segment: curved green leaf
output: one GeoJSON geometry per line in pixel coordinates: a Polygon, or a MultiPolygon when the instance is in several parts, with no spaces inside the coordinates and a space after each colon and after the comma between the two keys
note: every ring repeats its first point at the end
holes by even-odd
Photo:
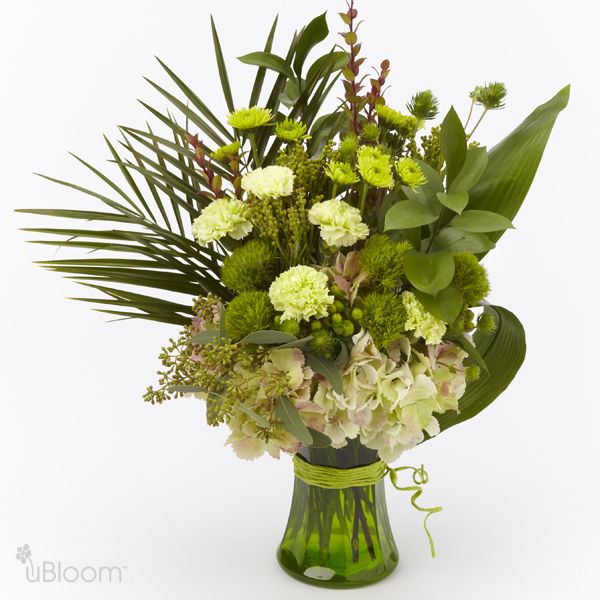
{"type": "Polygon", "coordinates": [[[274,71],[285,76],[290,79],[295,79],[294,73],[291,67],[286,60],[270,52],[254,52],[238,57],[238,60],[245,64],[266,68],[274,71]]]}
{"type": "Polygon", "coordinates": [[[426,310],[446,323],[452,323],[457,317],[463,306],[463,295],[453,286],[451,285],[437,293],[437,296],[433,296],[415,289],[415,294],[426,310]]]}
{"type": "Polygon", "coordinates": [[[478,233],[470,233],[461,231],[451,227],[447,227],[439,232],[434,241],[432,248],[435,250],[447,250],[454,253],[459,252],[470,252],[474,254],[484,253],[495,247],[494,243],[490,241],[486,235],[478,233]]]}
{"type": "Polygon", "coordinates": [[[326,377],[336,393],[343,394],[343,383],[340,369],[334,361],[326,359],[305,351],[306,362],[314,371],[326,377]]]}
{"type": "Polygon", "coordinates": [[[326,20],[326,11],[312,20],[304,29],[299,36],[295,59],[293,65],[295,73],[300,77],[303,65],[311,49],[326,38],[329,32],[326,20]]]}
{"type": "Polygon", "coordinates": [[[454,179],[459,173],[464,166],[467,150],[467,146],[466,135],[462,124],[453,106],[447,114],[442,123],[440,143],[446,164],[446,182],[449,189],[454,179]]]}
{"type": "MultiPolygon", "coordinates": [[[[566,86],[549,101],[535,109],[516,129],[490,151],[488,166],[482,178],[470,193],[470,208],[494,211],[512,220],[520,209],[535,175],[543,154],[548,139],[558,114],[567,106],[569,100],[570,86],[566,86]]],[[[502,230],[489,236],[495,243],[503,234],[502,230]]]]}
{"type": "Polygon", "coordinates": [[[424,253],[413,250],[405,254],[404,258],[406,275],[411,284],[419,290],[428,294],[435,295],[449,286],[454,276],[455,268],[454,258],[451,253],[445,251],[430,253],[424,253]]]}
{"type": "Polygon", "coordinates": [[[312,437],[313,442],[309,445],[313,448],[326,448],[332,445],[332,440],[327,435],[312,428],[308,426],[308,430],[312,437]]]}
{"type": "Polygon", "coordinates": [[[468,192],[481,178],[486,169],[488,162],[488,155],[485,147],[474,147],[467,150],[465,161],[462,168],[450,186],[449,192],[468,192]]]}
{"type": "Polygon", "coordinates": [[[432,223],[438,219],[438,215],[433,212],[428,206],[415,199],[409,199],[400,201],[393,205],[386,213],[384,231],[406,229],[418,227],[432,223]]]}
{"type": "Polygon", "coordinates": [[[310,432],[304,423],[296,407],[289,398],[284,396],[277,399],[275,406],[275,415],[281,422],[282,426],[287,432],[291,434],[304,444],[309,445],[313,444],[313,438],[310,432]]]}
{"type": "Polygon", "coordinates": [[[475,416],[495,400],[508,386],[514,378],[524,360],[526,352],[526,342],[524,329],[517,317],[511,312],[499,306],[486,306],[484,310],[494,316],[497,327],[495,333],[487,335],[476,333],[474,337],[475,345],[488,367],[489,373],[482,372],[479,380],[468,384],[466,392],[459,402],[459,413],[449,412],[439,416],[438,420],[442,431],[469,419],[475,416]]]}
{"type": "Polygon", "coordinates": [[[249,344],[265,345],[280,344],[288,344],[299,340],[294,336],[278,330],[261,330],[248,334],[241,342],[249,344]]]}
{"type": "Polygon", "coordinates": [[[503,231],[514,227],[511,221],[505,217],[494,212],[479,210],[468,210],[457,216],[451,222],[451,226],[455,229],[470,233],[486,233],[490,232],[503,231]]]}
{"type": "Polygon", "coordinates": [[[308,70],[306,78],[307,81],[324,76],[322,73],[327,73],[324,68],[327,66],[334,72],[339,70],[346,66],[348,63],[349,58],[346,52],[337,51],[328,53],[322,56],[315,61],[308,70]]]}
{"type": "Polygon", "coordinates": [[[439,202],[457,214],[461,214],[464,209],[467,205],[469,200],[468,192],[454,192],[446,193],[438,192],[436,196],[439,202]]]}

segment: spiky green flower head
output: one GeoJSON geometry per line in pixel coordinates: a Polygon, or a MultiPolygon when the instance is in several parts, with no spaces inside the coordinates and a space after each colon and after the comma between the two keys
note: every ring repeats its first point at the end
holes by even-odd
{"type": "Polygon", "coordinates": [[[283,332],[296,337],[300,337],[300,330],[301,332],[300,322],[297,320],[287,320],[281,321],[278,325],[278,329],[283,332]]]}
{"type": "Polygon", "coordinates": [[[407,105],[407,109],[417,120],[422,121],[434,119],[437,115],[439,111],[439,103],[437,99],[433,94],[431,90],[425,90],[415,94],[407,105]]]}
{"type": "Polygon", "coordinates": [[[249,334],[253,332],[272,328],[273,321],[276,315],[267,292],[259,291],[248,291],[239,295],[230,302],[225,311],[224,317],[226,334],[234,341],[239,341],[249,334]]]}
{"type": "Polygon", "coordinates": [[[228,257],[224,258],[221,273],[221,280],[227,288],[237,293],[255,290],[266,290],[275,277],[278,258],[271,244],[264,240],[252,240],[237,249],[228,257]]]}
{"type": "Polygon", "coordinates": [[[479,262],[476,256],[468,252],[462,252],[454,254],[455,264],[455,272],[453,282],[454,286],[462,293],[465,303],[470,306],[475,306],[489,294],[490,290],[490,285],[486,270],[479,262]]]}
{"type": "Polygon", "coordinates": [[[405,333],[406,312],[400,297],[393,292],[371,292],[364,297],[361,304],[362,316],[359,323],[372,337],[377,347],[381,349],[385,348],[398,339],[405,333]]]}
{"type": "Polygon", "coordinates": [[[293,171],[289,168],[284,166],[273,165],[262,168],[258,168],[243,176],[241,183],[242,189],[262,200],[286,197],[292,194],[294,185],[295,175],[293,171]]]}
{"type": "Polygon", "coordinates": [[[238,130],[250,130],[271,124],[273,117],[271,109],[254,106],[252,107],[240,109],[229,114],[227,121],[229,125],[238,130]]]}
{"type": "Polygon", "coordinates": [[[360,265],[368,275],[370,284],[375,287],[380,287],[386,290],[395,291],[399,284],[404,273],[404,256],[413,246],[407,241],[395,242],[389,236],[382,234],[376,234],[369,239],[360,253],[360,265]]]}
{"type": "Polygon", "coordinates": [[[413,115],[404,115],[398,111],[384,104],[377,105],[377,113],[382,122],[390,129],[397,132],[405,137],[411,137],[415,135],[419,127],[419,122],[413,115]]]}
{"type": "Polygon", "coordinates": [[[495,331],[497,326],[494,318],[491,314],[487,312],[483,312],[479,317],[477,321],[477,329],[485,334],[489,334],[495,331]]]}
{"type": "Polygon", "coordinates": [[[355,172],[351,164],[344,162],[331,160],[325,167],[325,175],[331,179],[335,185],[339,185],[343,186],[347,185],[351,185],[361,180],[355,172]]]}
{"type": "Polygon", "coordinates": [[[320,330],[312,333],[312,339],[309,344],[311,351],[315,354],[324,358],[329,359],[333,359],[338,348],[338,340],[330,330],[320,330]]]}
{"type": "Polygon", "coordinates": [[[273,306],[277,311],[282,312],[281,321],[292,320],[308,320],[313,317],[317,319],[326,317],[328,313],[328,308],[334,301],[334,296],[329,293],[327,275],[311,267],[303,265],[298,265],[291,268],[279,275],[269,288],[269,295],[273,306]]]}
{"type": "Polygon", "coordinates": [[[370,146],[361,146],[357,152],[357,163],[359,172],[364,181],[370,185],[379,188],[392,188],[394,185],[394,179],[392,173],[392,162],[390,156],[382,152],[379,148],[370,146]]]}
{"type": "Polygon", "coordinates": [[[339,199],[332,199],[313,205],[307,214],[309,222],[319,227],[320,236],[330,248],[338,248],[352,246],[369,235],[369,228],[362,220],[360,211],[356,208],[339,199]]]}
{"type": "Polygon", "coordinates": [[[211,153],[211,157],[218,161],[222,161],[236,155],[239,151],[241,146],[240,142],[237,140],[227,145],[219,147],[215,152],[211,153]]]}
{"type": "Polygon", "coordinates": [[[408,291],[404,291],[401,295],[401,300],[406,312],[406,322],[405,326],[407,331],[414,331],[414,335],[419,338],[423,338],[427,344],[436,345],[441,343],[443,337],[446,332],[446,324],[427,311],[412,292],[408,291]]]}
{"type": "Polygon", "coordinates": [[[398,175],[402,183],[412,189],[417,188],[427,183],[427,179],[417,162],[411,158],[403,157],[398,160],[395,166],[398,175]]]}
{"type": "Polygon", "coordinates": [[[307,139],[307,126],[300,121],[297,121],[287,118],[276,124],[275,133],[278,138],[286,142],[293,142],[307,139]]]}
{"type": "Polygon", "coordinates": [[[354,158],[358,149],[359,145],[359,140],[357,136],[353,133],[348,133],[341,141],[338,150],[341,158],[345,161],[348,161],[354,158]]]}
{"type": "Polygon", "coordinates": [[[227,235],[237,240],[242,239],[250,233],[253,227],[248,207],[244,202],[234,198],[221,198],[211,202],[194,221],[192,227],[192,233],[201,246],[206,246],[211,242],[219,240],[227,235]]]}
{"type": "Polygon", "coordinates": [[[361,131],[361,139],[366,142],[378,142],[381,132],[378,126],[374,123],[366,123],[363,127],[361,131]]]}
{"type": "Polygon", "coordinates": [[[469,94],[474,103],[482,106],[487,110],[494,110],[504,108],[507,91],[505,84],[501,82],[493,82],[480,86],[476,86],[473,91],[469,94]]]}

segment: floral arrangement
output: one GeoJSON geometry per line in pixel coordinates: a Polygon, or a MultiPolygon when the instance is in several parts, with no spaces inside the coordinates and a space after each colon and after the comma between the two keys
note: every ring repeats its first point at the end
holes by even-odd
{"type": "Polygon", "coordinates": [[[504,107],[507,88],[500,82],[481,84],[470,92],[471,108],[464,120],[451,106],[436,124],[440,106],[431,90],[419,91],[402,102],[385,91],[392,65],[386,59],[372,72],[366,71],[358,34],[357,10],[352,1],[341,17],[345,28],[338,44],[306,67],[309,54],[330,32],[323,14],[298,32],[283,57],[273,52],[275,21],[263,49],[239,58],[257,71],[248,101],[233,100],[222,48],[213,22],[213,38],[223,96],[229,112],[225,123],[168,67],[161,63],[178,92],[150,83],[172,106],[166,113],[144,104],[165,133],[124,127],[121,152],[107,140],[111,157],[124,179],[124,187],[82,160],[110,188],[111,196],[53,179],[99,200],[103,209],[32,209],[24,212],[83,221],[83,228],[30,229],[61,238],[40,242],[94,253],[42,262],[45,267],[67,275],[103,297],[79,298],[118,318],[138,318],[182,326],[181,333],[162,350],[158,385],[148,387],[144,399],[153,404],[190,393],[205,402],[208,425],[229,427],[228,443],[241,459],[294,454],[307,447],[343,449],[354,439],[389,464],[406,451],[483,410],[509,385],[525,357],[525,336],[519,320],[507,309],[487,303],[491,282],[481,261],[512,224],[533,179],[555,119],[568,102],[568,87],[537,109],[491,151],[480,144],[475,135],[484,116],[504,107]],[[331,92],[344,97],[329,113],[323,111],[331,92]],[[267,76],[272,77],[272,87],[264,93],[267,76]]]}

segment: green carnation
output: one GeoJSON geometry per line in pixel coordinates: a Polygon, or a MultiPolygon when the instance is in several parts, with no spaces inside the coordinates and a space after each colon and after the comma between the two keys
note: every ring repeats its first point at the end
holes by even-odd
{"type": "Polygon", "coordinates": [[[462,252],[454,254],[455,264],[455,271],[453,283],[458,290],[463,294],[464,301],[470,306],[475,306],[489,294],[490,290],[490,285],[485,268],[480,264],[476,256],[467,252],[462,252]]]}
{"type": "Polygon", "coordinates": [[[360,179],[350,164],[343,162],[335,161],[331,160],[325,167],[325,175],[331,179],[335,185],[351,185],[360,181],[360,179]]]}
{"type": "Polygon", "coordinates": [[[446,332],[446,326],[444,322],[434,316],[426,310],[413,293],[409,291],[405,291],[401,295],[403,305],[406,311],[406,330],[414,330],[414,335],[424,339],[426,343],[436,345],[441,343],[443,336],[446,332]]]}
{"type": "Polygon", "coordinates": [[[307,126],[300,121],[296,121],[287,117],[284,121],[277,123],[275,130],[276,136],[282,140],[288,142],[298,141],[306,138],[307,126]]]}
{"type": "Polygon", "coordinates": [[[263,240],[252,240],[237,249],[228,257],[224,259],[221,274],[221,278],[224,285],[231,290],[238,293],[255,290],[266,290],[275,277],[275,270],[277,262],[277,256],[271,244],[263,240]]]}
{"type": "Polygon", "coordinates": [[[384,348],[401,337],[405,331],[406,311],[400,297],[392,292],[372,292],[363,298],[361,307],[363,313],[359,323],[371,335],[377,347],[384,348]]]}
{"type": "Polygon", "coordinates": [[[233,155],[237,154],[241,146],[240,141],[235,141],[230,144],[223,146],[219,147],[215,152],[211,153],[211,157],[218,161],[222,161],[228,158],[233,155]]]}
{"type": "Polygon", "coordinates": [[[427,179],[420,167],[413,159],[406,157],[399,159],[396,164],[396,171],[402,183],[412,189],[419,187],[427,183],[427,179]]]}
{"type": "Polygon", "coordinates": [[[241,130],[249,130],[270,124],[273,117],[271,109],[255,106],[253,107],[240,109],[229,114],[228,118],[228,122],[233,128],[241,130]]]}
{"type": "Polygon", "coordinates": [[[244,292],[232,300],[227,307],[225,313],[225,329],[228,336],[234,341],[239,341],[252,332],[271,328],[275,317],[275,312],[269,298],[269,296],[266,292],[258,291],[244,292]]]}
{"type": "Polygon", "coordinates": [[[418,129],[419,125],[418,119],[411,115],[403,115],[398,111],[386,105],[377,105],[377,112],[379,117],[388,128],[398,132],[405,137],[411,137],[415,135],[418,129]]]}
{"type": "Polygon", "coordinates": [[[334,358],[338,347],[338,341],[330,330],[319,330],[312,334],[313,339],[309,343],[311,351],[315,354],[324,358],[329,359],[334,358]]]}
{"type": "Polygon", "coordinates": [[[361,146],[357,153],[357,159],[358,169],[364,181],[372,186],[380,188],[390,188],[394,186],[394,180],[392,174],[392,163],[390,157],[377,148],[369,146],[361,146]]]}
{"type": "Polygon", "coordinates": [[[404,273],[404,255],[413,247],[408,241],[395,242],[388,235],[376,234],[369,239],[360,253],[360,266],[368,274],[370,283],[375,286],[380,286],[386,290],[395,291],[404,273]]]}

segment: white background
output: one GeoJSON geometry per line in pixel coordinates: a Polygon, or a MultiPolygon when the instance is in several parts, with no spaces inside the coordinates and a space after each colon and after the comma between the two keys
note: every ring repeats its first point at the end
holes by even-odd
{"type": "Polygon", "coordinates": [[[343,2],[228,1],[219,3],[126,1],[80,2],[61,1],[0,2],[2,72],[0,83],[1,262],[0,547],[0,598],[8,600],[59,598],[161,599],[240,598],[360,598],[596,600],[599,596],[599,487],[598,270],[598,55],[597,15],[594,2],[439,0],[424,2],[361,2],[363,47],[373,65],[388,57],[392,63],[388,101],[400,108],[416,90],[433,87],[445,112],[452,102],[464,116],[471,87],[490,79],[506,81],[510,91],[506,110],[488,116],[478,138],[491,146],[566,83],[573,83],[571,104],[559,118],[534,185],[515,225],[486,261],[493,284],[492,300],[517,312],[528,331],[529,352],[526,365],[507,393],[483,414],[404,456],[409,464],[425,463],[432,477],[423,502],[444,504],[445,510],[430,521],[440,557],[430,560],[419,514],[410,509],[408,496],[388,490],[389,508],[402,562],[394,575],[374,588],[342,592],[308,588],[281,573],[273,555],[287,518],[292,482],[290,459],[240,462],[224,444],[226,430],[207,428],[201,403],[184,399],[154,408],[141,402],[144,388],[154,380],[159,348],[177,329],[140,322],[106,324],[103,316],[64,298],[80,294],[79,286],[32,266],[31,260],[53,257],[54,249],[27,245],[18,227],[53,225],[11,211],[17,207],[91,207],[93,201],[32,176],[33,170],[91,185],[94,178],[66,154],[71,150],[98,165],[108,157],[100,133],[116,138],[116,124],[143,126],[147,116],[136,97],[164,106],[141,76],[168,83],[152,55],[160,56],[220,114],[225,114],[213,63],[208,17],[211,10],[219,26],[239,106],[247,102],[254,69],[236,63],[235,57],[261,48],[274,13],[280,11],[280,33],[275,46],[282,53],[292,30],[328,7],[332,31],[342,28],[335,15],[343,2]],[[76,565],[128,565],[122,585],[28,584],[14,550],[23,543],[31,544],[34,561],[51,560],[76,565]]]}

